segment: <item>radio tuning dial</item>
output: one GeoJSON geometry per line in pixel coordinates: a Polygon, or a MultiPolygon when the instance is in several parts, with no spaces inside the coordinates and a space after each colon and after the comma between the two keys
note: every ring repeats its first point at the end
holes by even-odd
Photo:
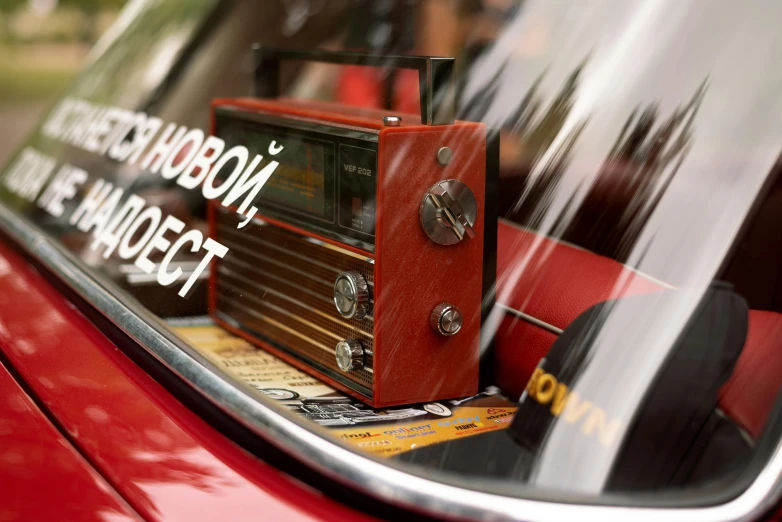
{"type": "Polygon", "coordinates": [[[334,303],[339,314],[343,317],[348,319],[352,318],[361,319],[367,315],[370,311],[369,294],[369,287],[364,277],[358,271],[346,271],[338,275],[335,282],[333,290],[333,297],[334,303]]]}
{"type": "Polygon", "coordinates": [[[451,179],[438,182],[427,190],[419,208],[421,226],[429,238],[436,243],[443,245],[452,245],[460,242],[465,238],[471,238],[475,237],[474,225],[477,213],[477,204],[473,193],[469,187],[460,181],[451,179]]]}
{"type": "Polygon", "coordinates": [[[335,352],[337,364],[340,369],[346,372],[364,367],[364,350],[359,341],[348,339],[337,343],[335,352]]]}

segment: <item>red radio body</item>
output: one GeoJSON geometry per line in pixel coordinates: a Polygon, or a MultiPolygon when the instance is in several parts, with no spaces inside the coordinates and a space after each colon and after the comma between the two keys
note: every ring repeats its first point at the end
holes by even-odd
{"type": "MultiPolygon", "coordinates": [[[[272,142],[284,149],[273,158],[280,163],[257,199],[259,212],[247,227],[236,229],[241,216],[214,202],[209,209],[210,235],[230,249],[211,269],[209,312],[217,323],[375,408],[473,395],[478,389],[482,308],[489,304],[496,271],[496,205],[489,200],[496,184],[496,151],[483,124],[459,121],[434,126],[411,121],[417,117],[355,108],[329,103],[259,97],[215,100],[212,107],[212,133],[225,140],[227,146],[241,144],[263,155],[272,142]]],[[[259,75],[270,66],[259,59],[259,75]]],[[[276,69],[271,66],[271,82],[276,83],[276,69]]]]}

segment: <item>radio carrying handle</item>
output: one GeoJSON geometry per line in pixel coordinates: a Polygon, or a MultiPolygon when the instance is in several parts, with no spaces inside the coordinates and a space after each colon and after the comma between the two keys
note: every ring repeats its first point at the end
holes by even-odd
{"type": "Polygon", "coordinates": [[[421,122],[426,125],[450,125],[454,123],[455,103],[454,80],[454,58],[395,55],[377,55],[344,51],[336,52],[320,50],[307,51],[287,50],[262,46],[256,43],[253,47],[254,69],[254,96],[261,98],[275,98],[279,96],[280,61],[308,61],[346,65],[381,67],[390,67],[398,69],[412,69],[418,71],[420,100],[421,122]]]}

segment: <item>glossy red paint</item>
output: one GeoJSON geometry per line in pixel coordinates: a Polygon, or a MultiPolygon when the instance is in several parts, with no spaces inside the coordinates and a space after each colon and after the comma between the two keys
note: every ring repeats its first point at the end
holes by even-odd
{"type": "Polygon", "coordinates": [[[0,365],[0,463],[0,520],[78,520],[83,521],[118,520],[140,520],[138,516],[97,472],[85,460],[51,423],[4,367],[0,365]]]}
{"type": "MultiPolygon", "coordinates": [[[[139,514],[150,520],[317,520],[360,521],[368,518],[302,485],[282,472],[244,452],[179,402],[111,343],[59,293],[7,245],[0,244],[0,347],[12,365],[93,465],[139,514]]],[[[68,488],[67,476],[57,475],[54,467],[40,468],[41,478],[55,488],[68,488]]],[[[40,502],[45,493],[48,503],[51,490],[30,489],[19,493],[27,503],[40,502]]]]}

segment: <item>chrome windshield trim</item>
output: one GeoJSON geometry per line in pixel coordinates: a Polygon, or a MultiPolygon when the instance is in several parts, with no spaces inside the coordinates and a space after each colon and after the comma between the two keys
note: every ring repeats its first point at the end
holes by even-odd
{"type": "Polygon", "coordinates": [[[514,308],[500,303],[496,303],[495,306],[500,309],[511,315],[513,315],[529,323],[539,327],[556,335],[562,334],[563,330],[557,327],[514,308]]]}
{"type": "Polygon", "coordinates": [[[539,522],[581,519],[623,522],[627,520],[655,522],[663,518],[668,522],[727,522],[751,520],[764,514],[774,506],[782,491],[782,445],[777,445],[770,459],[747,490],[730,502],[708,507],[674,508],[656,508],[594,505],[515,498],[468,489],[422,477],[402,470],[394,464],[377,460],[355,452],[337,441],[325,438],[318,431],[305,427],[304,420],[266,404],[264,398],[250,387],[236,382],[177,337],[156,317],[131,298],[121,300],[112,292],[121,293],[115,285],[100,274],[87,273],[74,255],[47,237],[43,232],[10,209],[0,205],[0,230],[23,246],[26,251],[157,359],[206,398],[254,432],[279,448],[294,455],[323,474],[386,502],[439,516],[485,520],[521,520],[539,522]]]}

